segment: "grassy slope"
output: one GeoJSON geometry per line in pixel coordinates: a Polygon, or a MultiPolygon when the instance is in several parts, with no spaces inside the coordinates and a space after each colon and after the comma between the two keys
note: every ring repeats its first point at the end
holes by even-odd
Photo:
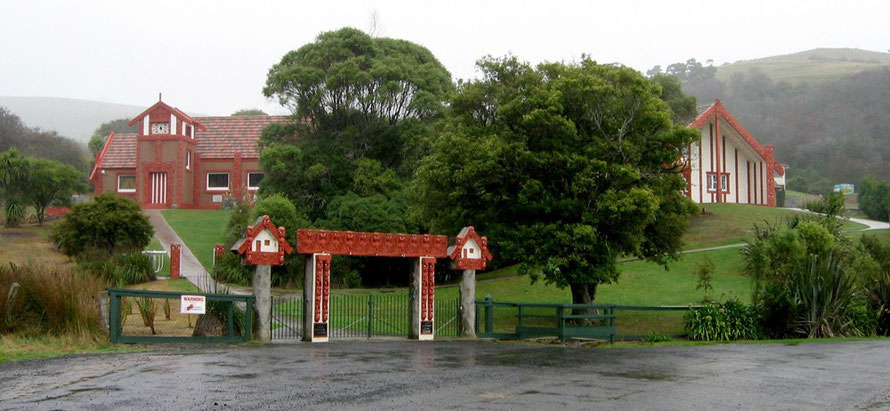
{"type": "Polygon", "coordinates": [[[890,66],[890,54],[857,49],[842,48],[836,49],[826,49],[822,48],[791,54],[737,62],[719,66],[717,72],[717,78],[727,83],[734,73],[741,72],[746,74],[750,69],[755,67],[761,70],[775,81],[803,82],[820,82],[835,79],[868,70],[883,67],[890,66]]]}
{"type": "Polygon", "coordinates": [[[213,248],[215,244],[223,242],[225,227],[231,211],[223,210],[183,210],[163,210],[162,214],[166,220],[195,255],[204,267],[209,270],[212,266],[213,248]]]}
{"type": "MultiPolygon", "coordinates": [[[[684,238],[687,250],[716,246],[741,243],[746,239],[753,224],[766,222],[773,223],[784,217],[792,216],[800,212],[795,211],[769,207],[729,204],[707,204],[702,206],[709,214],[692,217],[690,221],[690,228],[684,238]]],[[[844,230],[853,230],[865,228],[863,225],[846,220],[843,224],[844,230]]]]}

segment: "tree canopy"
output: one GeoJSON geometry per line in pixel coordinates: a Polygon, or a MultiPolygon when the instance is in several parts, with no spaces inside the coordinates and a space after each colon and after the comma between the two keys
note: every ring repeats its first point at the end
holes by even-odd
{"type": "Polygon", "coordinates": [[[110,251],[127,250],[141,250],[148,245],[154,232],[150,223],[135,200],[109,193],[96,196],[89,202],[75,205],[60,223],[53,226],[50,237],[66,255],[75,256],[91,249],[97,249],[110,251]]]}
{"type": "Polygon", "coordinates": [[[68,164],[79,170],[87,171],[87,163],[83,145],[69,138],[64,137],[53,131],[42,130],[38,128],[27,127],[18,116],[0,106],[0,152],[5,152],[12,148],[17,149],[20,154],[53,160],[68,164]]]}
{"type": "Polygon", "coordinates": [[[66,204],[70,203],[71,195],[84,191],[87,187],[84,181],[83,173],[68,165],[50,160],[33,158],[30,162],[29,179],[27,196],[30,203],[35,209],[38,221],[41,225],[45,220],[45,213],[47,208],[55,202],[66,204]]]}
{"type": "MultiPolygon", "coordinates": [[[[297,122],[268,126],[263,132],[260,162],[266,174],[260,186],[261,198],[278,192],[289,199],[314,227],[363,231],[412,231],[408,219],[408,204],[403,188],[412,177],[421,157],[426,155],[436,134],[435,126],[445,109],[448,95],[453,89],[450,74],[426,48],[404,40],[372,37],[356,29],[344,28],[336,31],[321,33],[315,41],[288,53],[269,70],[264,95],[275,98],[292,112],[297,122]]],[[[358,271],[389,272],[387,267],[358,270],[357,266],[369,266],[388,262],[341,259],[352,279],[336,279],[353,285],[358,271]]]]}
{"type": "Polygon", "coordinates": [[[578,64],[551,63],[533,67],[512,57],[482,59],[478,64],[483,74],[482,79],[461,84],[452,102],[443,134],[417,172],[411,195],[418,204],[417,221],[430,221],[432,232],[453,234],[462,226],[471,224],[491,238],[492,251],[504,262],[523,262],[523,271],[562,287],[570,286],[575,303],[593,302],[598,284],[615,281],[619,276],[618,257],[631,255],[663,263],[677,255],[693,204],[679,193],[685,184],[677,162],[681,148],[695,139],[697,133],[672,123],[670,107],[660,99],[661,89],[632,68],[601,65],[588,59],[578,64]]]}
{"type": "Polygon", "coordinates": [[[242,109],[235,112],[230,116],[243,116],[264,115],[262,116],[268,115],[267,113],[259,109],[254,109],[256,108],[251,109],[250,108],[246,109],[242,109]]]}

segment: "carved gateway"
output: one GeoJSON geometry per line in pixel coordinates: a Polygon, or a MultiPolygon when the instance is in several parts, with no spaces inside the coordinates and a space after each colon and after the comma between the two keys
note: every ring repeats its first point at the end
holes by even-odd
{"type": "Polygon", "coordinates": [[[330,272],[332,255],[393,257],[416,258],[410,289],[411,297],[411,322],[410,337],[422,340],[433,339],[435,331],[435,273],[436,259],[448,257],[452,253],[458,261],[457,266],[463,269],[483,269],[491,257],[487,247],[487,238],[478,236],[472,226],[463,229],[455,242],[459,243],[458,253],[450,252],[447,237],[440,235],[424,235],[300,229],[297,234],[297,253],[312,255],[307,261],[304,282],[304,306],[310,308],[312,314],[304,317],[304,328],[310,331],[305,337],[308,341],[319,342],[329,341],[330,272]],[[467,256],[462,256],[459,252],[466,252],[467,256]]]}

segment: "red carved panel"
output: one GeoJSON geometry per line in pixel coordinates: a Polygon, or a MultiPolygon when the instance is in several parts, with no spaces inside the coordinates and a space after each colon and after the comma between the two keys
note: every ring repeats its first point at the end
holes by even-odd
{"type": "Polygon", "coordinates": [[[421,302],[421,321],[432,321],[434,316],[434,292],[435,258],[421,258],[421,302]]]}
{"type": "Polygon", "coordinates": [[[315,258],[315,279],[314,318],[314,323],[328,323],[330,290],[330,268],[332,257],[331,255],[317,255],[315,258]]]}
{"type": "Polygon", "coordinates": [[[302,254],[326,253],[337,255],[400,257],[421,257],[426,256],[440,258],[446,257],[447,245],[447,237],[439,235],[394,234],[323,230],[299,229],[297,237],[297,251],[302,254]]]}

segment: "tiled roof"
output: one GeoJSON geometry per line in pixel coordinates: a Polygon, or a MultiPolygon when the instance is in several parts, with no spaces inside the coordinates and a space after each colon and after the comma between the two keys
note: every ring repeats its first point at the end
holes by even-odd
{"type": "Polygon", "coordinates": [[[136,168],[136,133],[115,133],[112,137],[106,152],[102,158],[102,168],[136,168]]]}
{"type": "Polygon", "coordinates": [[[206,126],[206,131],[196,131],[195,136],[197,143],[197,150],[203,158],[232,158],[236,152],[240,152],[243,158],[259,158],[258,143],[264,127],[270,124],[288,122],[289,116],[227,116],[225,117],[198,117],[194,119],[206,126]]]}

